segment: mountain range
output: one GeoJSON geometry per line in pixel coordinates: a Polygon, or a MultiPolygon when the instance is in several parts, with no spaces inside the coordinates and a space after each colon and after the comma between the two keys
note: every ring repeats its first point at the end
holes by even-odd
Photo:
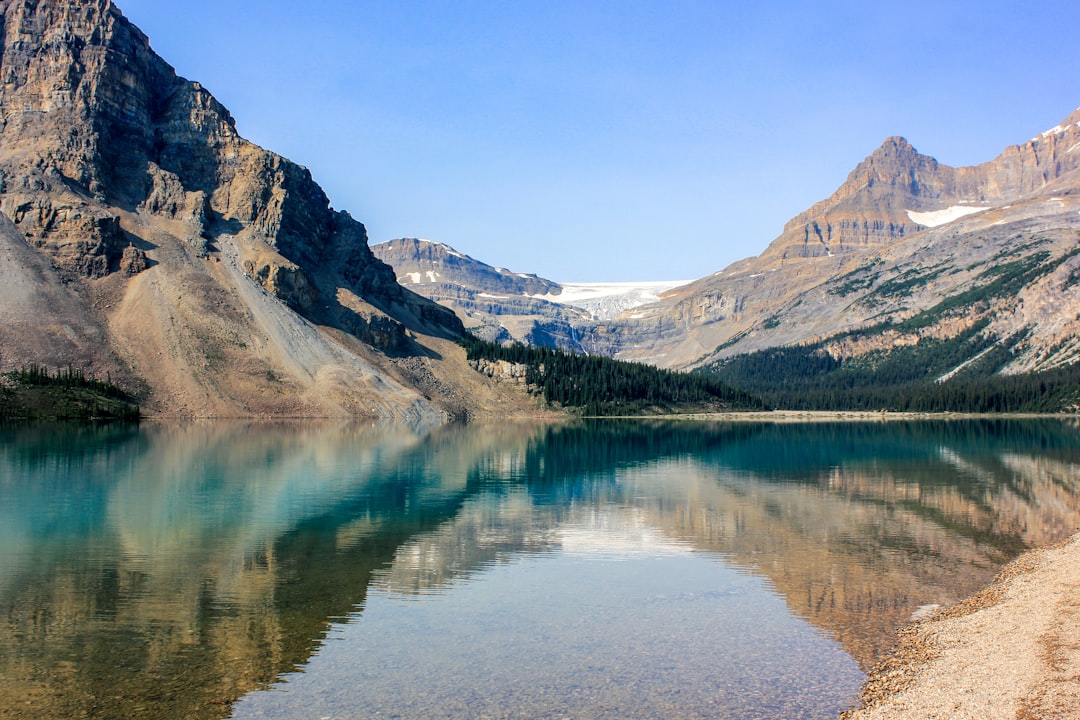
{"type": "MultiPolygon", "coordinates": [[[[1052,128],[976,167],[952,168],[918,152],[904,138],[890,137],[851,172],[846,181],[829,197],[788,221],[780,235],[759,255],[692,282],[667,289],[653,302],[638,304],[612,316],[568,312],[564,305],[537,305],[531,297],[526,313],[519,304],[527,290],[499,299],[474,278],[447,275],[445,263],[431,262],[422,269],[432,277],[455,278],[451,284],[416,283],[409,287],[452,308],[467,322],[482,316],[481,326],[501,325],[515,338],[681,370],[705,366],[733,356],[777,346],[818,344],[836,360],[913,344],[923,338],[948,339],[979,325],[980,333],[1015,349],[1004,372],[1042,370],[1075,362],[1080,352],[1080,192],[1080,113],[1079,109],[1052,128]],[[481,293],[487,302],[481,308],[462,299],[481,293]]],[[[381,255],[400,272],[416,272],[417,252],[381,255]]],[[[445,246],[442,255],[461,255],[445,246]]]]}
{"type": "Polygon", "coordinates": [[[532,345],[547,345],[575,351],[583,351],[577,331],[595,320],[616,320],[624,311],[657,301],[660,294],[685,283],[678,281],[591,283],[563,283],[488,265],[439,242],[414,238],[402,238],[371,246],[373,254],[394,268],[399,282],[404,286],[455,311],[473,335],[494,342],[517,341],[532,345]]]}
{"type": "Polygon", "coordinates": [[[123,386],[153,414],[181,416],[368,416],[430,421],[487,414],[534,413],[536,404],[513,384],[494,381],[472,369],[460,344],[467,327],[488,340],[528,342],[680,369],[709,367],[734,356],[773,347],[811,344],[838,360],[978,332],[985,348],[998,342],[1011,348],[1004,372],[1044,369],[1076,362],[1080,340],[1080,112],[980,166],[954,169],[918,152],[902,138],[890,138],[859,165],[833,195],[792,219],[762,254],[690,283],[572,285],[492,267],[439,243],[404,238],[370,248],[363,224],[333,207],[307,169],[241,138],[231,115],[201,84],[180,77],[110,0],[0,0],[0,371],[32,364],[74,366],[123,386]]]}

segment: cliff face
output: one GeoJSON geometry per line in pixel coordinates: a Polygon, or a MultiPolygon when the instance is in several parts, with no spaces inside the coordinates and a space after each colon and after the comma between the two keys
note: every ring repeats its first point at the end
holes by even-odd
{"type": "MultiPolygon", "coordinates": [[[[454,314],[400,287],[389,267],[372,256],[363,224],[336,210],[305,168],[240,138],[230,113],[203,87],[180,77],[151,49],[148,39],[107,0],[0,0],[0,209],[30,246],[44,255],[86,319],[100,325],[108,340],[91,372],[105,365],[123,369],[130,386],[143,385],[146,404],[159,411],[201,414],[439,414],[428,389],[415,387],[415,362],[434,363],[432,346],[457,338],[464,330],[454,314]]],[[[71,353],[42,353],[46,346],[5,325],[0,341],[18,335],[25,350],[2,359],[5,367],[24,362],[67,364],[71,353]]],[[[49,307],[39,312],[63,324],[49,307]]]]}
{"type": "MultiPolygon", "coordinates": [[[[308,269],[328,259],[338,245],[348,245],[351,287],[362,293],[378,290],[383,301],[401,300],[391,271],[371,257],[363,227],[343,213],[335,212],[306,169],[240,138],[230,113],[197,83],[185,81],[151,50],[148,39],[108,1],[44,0],[3,4],[4,49],[0,60],[3,133],[4,211],[22,231],[71,270],[96,278],[115,270],[126,242],[112,208],[117,207],[183,223],[189,230],[188,242],[202,251],[209,237],[225,232],[265,243],[284,259],[253,264],[249,271],[266,285],[289,263],[308,269]],[[66,204],[49,195],[67,196],[66,204]]],[[[306,308],[310,298],[278,288],[289,302],[306,308]]]]}

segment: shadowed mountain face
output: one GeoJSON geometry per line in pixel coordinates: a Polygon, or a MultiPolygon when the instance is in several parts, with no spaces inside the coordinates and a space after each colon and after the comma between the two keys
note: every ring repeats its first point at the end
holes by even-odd
{"type": "Polygon", "coordinates": [[[230,113],[202,86],[182,78],[150,48],[148,39],[108,0],[33,0],[0,3],[0,207],[4,252],[15,261],[5,264],[0,308],[29,308],[37,296],[54,298],[0,328],[4,368],[32,362],[52,365],[84,363],[90,373],[110,373],[141,394],[151,411],[203,415],[293,414],[308,415],[436,416],[463,411],[464,403],[446,399],[477,393],[460,357],[440,364],[464,329],[452,313],[400,287],[389,267],[371,256],[364,226],[331,206],[306,169],[240,138],[230,113]],[[17,246],[20,237],[35,253],[17,246]]]}

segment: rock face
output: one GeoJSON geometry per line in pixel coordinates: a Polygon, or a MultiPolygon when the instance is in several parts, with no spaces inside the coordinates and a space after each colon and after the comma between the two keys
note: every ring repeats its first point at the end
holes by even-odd
{"type": "MultiPolygon", "coordinates": [[[[306,169],[244,140],[236,133],[234,119],[203,87],[180,78],[150,48],[147,38],[123,18],[110,2],[33,1],[4,4],[2,73],[3,138],[5,190],[3,210],[28,238],[73,269],[95,278],[112,272],[126,245],[118,217],[107,208],[132,206],[149,216],[180,222],[189,230],[192,247],[203,249],[207,236],[225,231],[266,245],[282,258],[252,263],[252,274],[269,287],[285,266],[295,275],[326,260],[338,244],[349,244],[356,271],[354,289],[364,294],[377,288],[390,302],[401,298],[388,268],[376,262],[367,250],[362,225],[330,209],[328,200],[306,169]],[[68,202],[56,202],[51,195],[59,195],[68,202]]],[[[273,286],[296,305],[307,306],[302,279],[273,286]]]]}
{"type": "MultiPolygon", "coordinates": [[[[445,353],[431,348],[459,337],[464,329],[453,313],[400,287],[389,267],[370,254],[364,225],[333,209],[307,169],[240,138],[230,113],[203,87],[180,77],[151,49],[148,39],[108,0],[0,0],[0,210],[29,246],[40,253],[82,314],[108,338],[105,348],[79,350],[98,358],[91,372],[105,365],[125,368],[128,385],[145,389],[144,406],[164,413],[437,416],[447,411],[400,366],[399,358],[431,358],[445,353]]],[[[40,356],[29,350],[3,357],[3,367],[24,363],[66,364],[72,356],[64,351],[40,356]]],[[[7,345],[20,331],[8,325],[0,329],[0,344],[7,345]]],[[[35,346],[22,336],[19,347],[35,346]]]]}

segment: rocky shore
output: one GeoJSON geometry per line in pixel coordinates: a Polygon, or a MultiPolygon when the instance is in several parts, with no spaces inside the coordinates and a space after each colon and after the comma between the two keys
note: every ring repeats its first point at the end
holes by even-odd
{"type": "Polygon", "coordinates": [[[997,719],[1080,718],[1080,534],[1057,546],[1030,551],[1007,566],[987,589],[959,604],[902,630],[897,650],[874,670],[861,692],[862,708],[843,714],[842,720],[869,720],[938,718],[992,720],[997,719]]]}

